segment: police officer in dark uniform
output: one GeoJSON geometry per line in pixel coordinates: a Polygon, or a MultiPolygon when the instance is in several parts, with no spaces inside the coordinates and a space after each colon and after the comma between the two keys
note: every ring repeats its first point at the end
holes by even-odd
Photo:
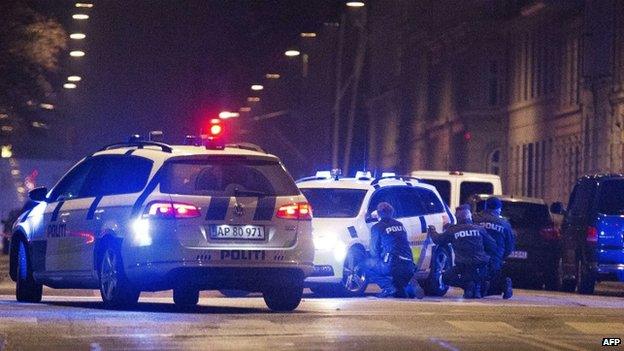
{"type": "Polygon", "coordinates": [[[493,295],[502,294],[504,299],[508,299],[512,297],[513,293],[512,286],[512,280],[508,277],[504,277],[503,272],[504,261],[514,249],[515,245],[515,236],[510,224],[505,218],[501,216],[502,207],[502,203],[500,199],[496,197],[491,197],[486,200],[485,206],[485,210],[475,215],[475,222],[484,227],[496,242],[496,249],[491,258],[488,269],[488,277],[487,282],[484,287],[484,294],[489,295],[493,295]]]}
{"type": "Polygon", "coordinates": [[[481,298],[481,286],[486,270],[487,265],[490,259],[489,253],[493,252],[495,248],[495,242],[485,230],[480,226],[473,224],[471,211],[468,205],[457,206],[456,212],[457,224],[448,226],[442,234],[438,234],[433,226],[429,226],[429,233],[432,237],[434,243],[438,245],[444,245],[451,244],[455,255],[455,263],[451,272],[445,274],[444,280],[450,285],[458,286],[464,289],[464,298],[481,298]]]}
{"type": "Polygon", "coordinates": [[[394,210],[390,203],[382,202],[377,207],[377,212],[380,219],[371,229],[371,236],[370,251],[372,258],[369,263],[369,278],[378,284],[382,290],[377,297],[414,297],[412,289],[407,289],[411,278],[414,274],[414,265],[412,252],[407,237],[406,231],[402,223],[392,218],[394,210]]]}

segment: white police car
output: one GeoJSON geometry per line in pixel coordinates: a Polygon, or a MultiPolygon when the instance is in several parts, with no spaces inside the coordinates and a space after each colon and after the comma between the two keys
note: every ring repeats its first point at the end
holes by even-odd
{"type": "Polygon", "coordinates": [[[419,183],[416,179],[389,174],[378,179],[373,179],[369,172],[358,172],[355,178],[344,178],[329,172],[317,172],[316,176],[300,179],[297,184],[314,209],[314,218],[312,222],[315,253],[313,274],[306,279],[306,285],[316,293],[323,295],[342,295],[353,296],[363,294],[368,284],[365,273],[362,268],[364,260],[368,257],[370,241],[370,230],[375,221],[376,207],[381,202],[389,202],[395,209],[395,217],[405,225],[417,268],[416,277],[421,280],[426,294],[443,296],[449,288],[442,282],[442,272],[450,267],[452,254],[450,247],[435,247],[427,233],[427,226],[432,225],[442,232],[444,224],[452,222],[454,218],[433,186],[419,183]]]}
{"type": "Polygon", "coordinates": [[[108,146],[79,162],[49,192],[44,188],[33,189],[29,196],[38,204],[20,216],[15,226],[11,247],[10,276],[17,282],[16,295],[18,301],[39,302],[42,296],[42,287],[99,289],[106,307],[121,307],[137,302],[140,292],[172,289],[175,303],[181,306],[197,305],[199,290],[236,289],[262,292],[269,309],[286,311],[295,309],[301,301],[304,278],[312,272],[314,251],[311,233],[311,208],[278,158],[257,150],[249,150],[243,145],[211,148],[201,145],[172,146],[151,141],[132,141],[108,146]]]}

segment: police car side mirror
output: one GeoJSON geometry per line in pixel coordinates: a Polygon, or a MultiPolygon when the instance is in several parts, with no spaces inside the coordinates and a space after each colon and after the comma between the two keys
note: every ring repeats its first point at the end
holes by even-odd
{"type": "Polygon", "coordinates": [[[366,215],[365,222],[368,223],[375,223],[379,221],[379,219],[376,215],[375,217],[375,213],[370,213],[366,215]]]}
{"type": "Polygon", "coordinates": [[[555,202],[551,204],[550,208],[550,212],[554,214],[563,215],[565,214],[566,210],[562,202],[555,202]]]}
{"type": "Polygon", "coordinates": [[[43,202],[47,200],[47,196],[48,190],[46,187],[38,187],[29,191],[29,198],[34,201],[41,202],[43,202]]]}

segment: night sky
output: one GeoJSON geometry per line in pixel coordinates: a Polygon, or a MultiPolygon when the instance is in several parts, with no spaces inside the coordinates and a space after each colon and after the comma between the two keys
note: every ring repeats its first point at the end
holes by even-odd
{"type": "Polygon", "coordinates": [[[95,7],[89,10],[92,18],[83,22],[72,21],[73,2],[55,3],[54,12],[67,27],[68,31],[81,30],[87,34],[87,40],[82,43],[71,41],[71,46],[85,48],[87,55],[79,60],[64,58],[64,69],[69,74],[75,73],[85,77],[78,89],[64,93],[69,132],[80,144],[73,152],[77,158],[103,144],[125,139],[132,133],[154,130],[164,130],[168,142],[181,141],[185,134],[196,132],[202,123],[223,109],[236,109],[242,106],[249,95],[249,84],[261,81],[265,73],[279,70],[285,63],[283,53],[286,48],[299,42],[299,33],[303,31],[315,31],[325,22],[336,21],[342,2],[334,0],[230,1],[221,0],[205,1],[138,1],[94,1],[95,7]]]}

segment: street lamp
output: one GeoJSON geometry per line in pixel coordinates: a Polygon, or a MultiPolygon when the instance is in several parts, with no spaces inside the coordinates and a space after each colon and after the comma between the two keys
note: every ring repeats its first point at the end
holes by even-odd
{"type": "Polygon", "coordinates": [[[312,32],[302,32],[301,34],[300,32],[300,37],[305,38],[314,38],[318,35],[316,33],[312,32]]]}
{"type": "Polygon", "coordinates": [[[264,86],[259,84],[255,84],[251,86],[251,90],[256,91],[260,91],[264,89],[264,86]]]}
{"type": "Polygon", "coordinates": [[[89,16],[86,14],[82,14],[78,13],[80,14],[73,14],[72,17],[73,19],[80,20],[84,20],[89,19],[89,16]]]}
{"type": "Polygon", "coordinates": [[[365,3],[362,1],[348,1],[347,3],[346,1],[346,6],[350,7],[357,8],[365,6],[365,3]]]}
{"type": "Polygon", "coordinates": [[[72,75],[73,76],[68,76],[67,79],[69,82],[77,82],[81,81],[82,78],[80,76],[72,75]]]}
{"type": "Polygon", "coordinates": [[[265,76],[265,78],[270,79],[278,79],[280,78],[280,74],[274,73],[267,73],[265,76]]]}
{"type": "Polygon", "coordinates": [[[76,89],[77,87],[77,85],[73,83],[65,83],[63,86],[63,88],[68,89],[76,89]]]}
{"type": "Polygon", "coordinates": [[[80,50],[75,50],[70,52],[70,56],[75,57],[81,57],[85,56],[85,52],[80,50]]]}
{"type": "Polygon", "coordinates": [[[241,112],[249,112],[251,111],[251,107],[243,106],[245,107],[242,107],[238,110],[241,112]]]}
{"type": "Polygon", "coordinates": [[[284,52],[285,56],[290,57],[296,57],[300,55],[301,54],[300,51],[293,49],[291,49],[284,52]]]}
{"type": "Polygon", "coordinates": [[[77,3],[76,2],[75,7],[80,8],[92,8],[94,5],[91,3],[77,3]]]}
{"type": "Polygon", "coordinates": [[[81,40],[86,38],[86,35],[82,33],[72,33],[71,35],[70,33],[70,38],[76,40],[81,40]]]}
{"type": "Polygon", "coordinates": [[[258,97],[248,97],[247,100],[249,102],[259,102],[260,100],[260,98],[258,97]]]}

